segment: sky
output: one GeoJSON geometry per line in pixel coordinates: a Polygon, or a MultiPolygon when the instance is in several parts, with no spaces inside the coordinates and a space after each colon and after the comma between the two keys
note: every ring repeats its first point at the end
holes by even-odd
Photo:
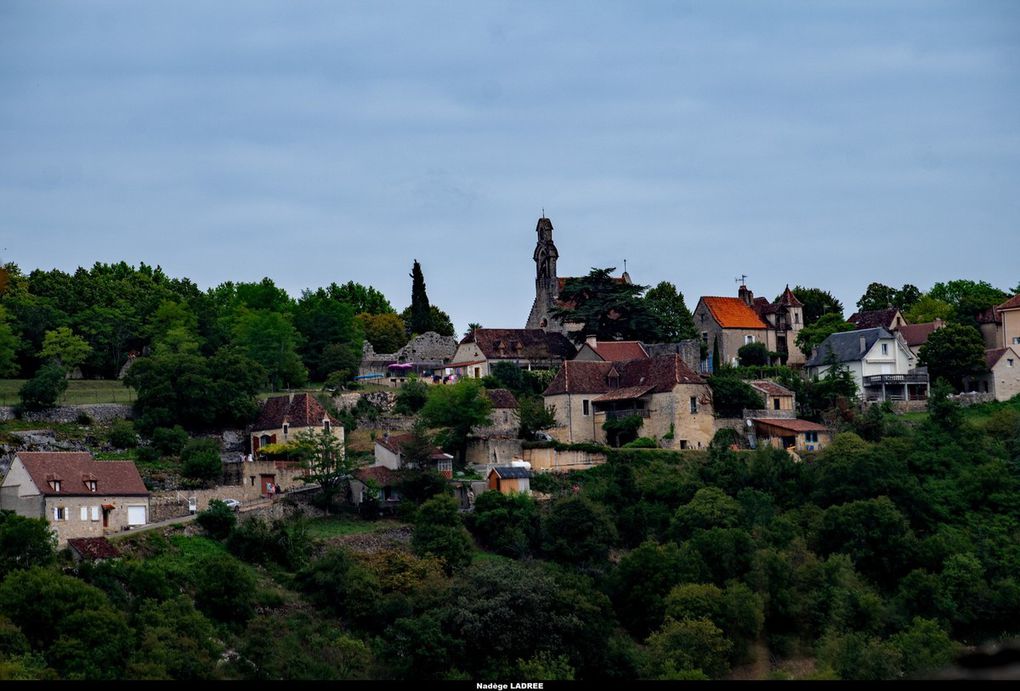
{"type": "Polygon", "coordinates": [[[626,267],[636,283],[673,282],[693,309],[700,295],[735,295],[739,275],[757,295],[776,297],[787,283],[829,289],[849,312],[871,281],[928,288],[935,282],[967,277],[1010,289],[1020,282],[1016,246],[1020,231],[1020,3],[979,1],[526,2],[100,1],[1,0],[0,5],[0,260],[31,268],[72,270],[98,262],[144,262],[208,288],[225,281],[256,281],[267,275],[291,293],[351,279],[380,289],[399,311],[410,303],[412,262],[421,261],[431,302],[450,314],[459,333],[472,321],[490,327],[523,327],[533,300],[535,225],[543,211],[554,223],[560,275],[584,275],[592,267],[626,267]]]}

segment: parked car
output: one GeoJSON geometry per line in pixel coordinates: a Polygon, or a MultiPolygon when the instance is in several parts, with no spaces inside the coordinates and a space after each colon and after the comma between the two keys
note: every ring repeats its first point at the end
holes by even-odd
{"type": "Polygon", "coordinates": [[[227,507],[235,511],[239,510],[241,502],[235,499],[224,499],[223,502],[227,507]]]}

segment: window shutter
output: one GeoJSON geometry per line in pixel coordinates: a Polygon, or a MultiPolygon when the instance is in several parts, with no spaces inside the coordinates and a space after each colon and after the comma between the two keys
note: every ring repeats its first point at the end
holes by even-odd
{"type": "Polygon", "coordinates": [[[80,521],[88,521],[88,507],[83,505],[80,509],[80,521]]]}
{"type": "Polygon", "coordinates": [[[59,520],[58,515],[58,508],[54,506],[53,513],[53,520],[55,521],[59,520]]]}

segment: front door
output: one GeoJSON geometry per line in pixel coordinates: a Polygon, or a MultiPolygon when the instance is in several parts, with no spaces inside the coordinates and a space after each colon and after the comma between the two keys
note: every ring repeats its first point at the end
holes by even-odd
{"type": "Polygon", "coordinates": [[[275,475],[271,474],[261,474],[260,477],[261,492],[264,496],[268,496],[272,494],[275,487],[275,475]]]}

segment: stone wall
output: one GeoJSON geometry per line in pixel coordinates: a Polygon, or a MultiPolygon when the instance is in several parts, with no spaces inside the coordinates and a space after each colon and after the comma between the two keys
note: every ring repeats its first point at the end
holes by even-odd
{"type": "Polygon", "coordinates": [[[534,471],[565,472],[571,470],[583,470],[606,462],[606,455],[602,453],[575,450],[559,451],[553,448],[535,448],[533,449],[524,449],[522,453],[523,460],[528,461],[534,471]]]}
{"type": "MultiPolygon", "coordinates": [[[[119,419],[131,419],[133,415],[132,406],[120,404],[87,404],[85,405],[61,406],[39,412],[23,412],[22,419],[31,422],[66,423],[76,423],[80,414],[87,414],[94,422],[107,423],[119,419]]],[[[0,411],[0,422],[9,421],[15,419],[13,406],[1,406],[0,411]]]]}
{"type": "Polygon", "coordinates": [[[469,438],[465,456],[467,464],[479,466],[500,465],[508,465],[513,459],[522,457],[522,441],[514,438],[500,438],[496,437],[480,438],[475,438],[469,438]]]}

